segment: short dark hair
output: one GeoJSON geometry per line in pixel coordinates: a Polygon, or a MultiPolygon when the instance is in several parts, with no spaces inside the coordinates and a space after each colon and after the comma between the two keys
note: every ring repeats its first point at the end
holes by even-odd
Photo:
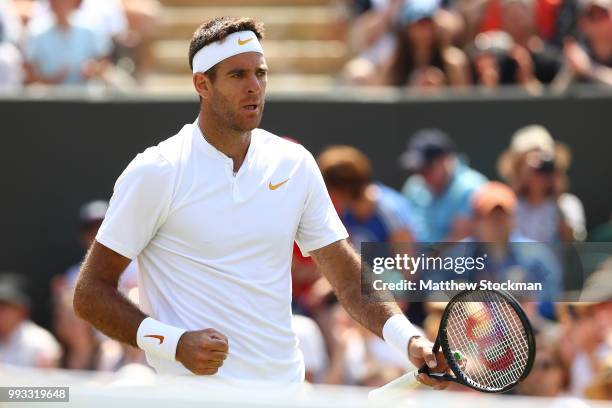
{"type": "MultiPolygon", "coordinates": [[[[214,42],[222,40],[231,34],[242,31],[253,31],[258,39],[261,40],[264,38],[264,24],[253,19],[244,17],[242,18],[224,16],[226,17],[218,17],[211,20],[200,25],[194,33],[190,43],[189,52],[189,66],[193,70],[193,59],[196,53],[205,46],[214,42]]],[[[214,66],[207,73],[214,73],[214,66]]]]}

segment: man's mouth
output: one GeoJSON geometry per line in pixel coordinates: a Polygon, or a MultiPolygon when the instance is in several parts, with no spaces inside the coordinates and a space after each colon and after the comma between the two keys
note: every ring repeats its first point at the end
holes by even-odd
{"type": "Polygon", "coordinates": [[[258,110],[259,108],[259,104],[247,104],[249,105],[244,105],[243,108],[248,111],[254,112],[258,110]]]}

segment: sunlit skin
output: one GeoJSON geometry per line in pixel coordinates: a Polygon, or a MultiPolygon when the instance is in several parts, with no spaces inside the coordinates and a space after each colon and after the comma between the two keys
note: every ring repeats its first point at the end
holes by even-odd
{"type": "Polygon", "coordinates": [[[251,52],[231,56],[215,66],[216,72],[212,78],[204,73],[194,73],[193,81],[196,91],[202,99],[200,110],[199,125],[208,142],[218,150],[234,160],[234,172],[238,171],[244,160],[250,144],[252,130],[258,127],[261,121],[264,109],[268,67],[262,54],[251,52]]]}

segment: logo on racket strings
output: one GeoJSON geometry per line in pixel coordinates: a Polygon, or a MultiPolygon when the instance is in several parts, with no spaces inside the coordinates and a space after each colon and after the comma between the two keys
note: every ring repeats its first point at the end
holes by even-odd
{"type": "Polygon", "coordinates": [[[508,368],[515,360],[514,352],[508,345],[502,353],[496,352],[498,357],[492,360],[488,355],[493,353],[486,353],[495,347],[500,347],[504,340],[504,336],[502,331],[495,323],[488,306],[487,306],[470,315],[466,323],[466,331],[467,337],[476,343],[478,347],[479,360],[489,369],[493,371],[502,371],[508,368]]]}

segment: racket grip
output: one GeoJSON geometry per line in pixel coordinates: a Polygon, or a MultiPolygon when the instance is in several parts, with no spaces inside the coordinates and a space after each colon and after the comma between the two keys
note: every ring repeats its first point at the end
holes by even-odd
{"type": "Polygon", "coordinates": [[[371,400],[378,399],[387,395],[396,393],[398,391],[412,389],[418,387],[420,383],[418,382],[417,377],[421,370],[415,370],[401,376],[394,380],[379,388],[370,391],[368,395],[368,399],[371,400]]]}

